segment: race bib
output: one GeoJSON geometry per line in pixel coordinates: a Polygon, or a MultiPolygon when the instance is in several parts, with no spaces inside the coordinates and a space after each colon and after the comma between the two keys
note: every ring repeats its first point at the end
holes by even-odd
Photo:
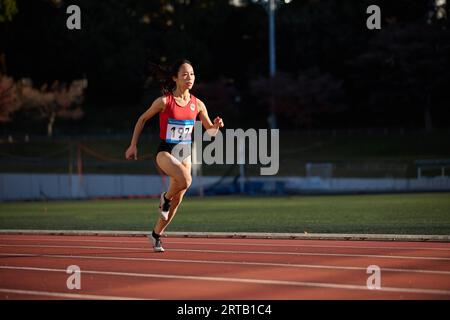
{"type": "Polygon", "coordinates": [[[187,144],[191,143],[191,134],[193,130],[193,127],[195,123],[195,120],[178,120],[169,118],[168,120],[166,134],[166,143],[183,143],[187,144]]]}

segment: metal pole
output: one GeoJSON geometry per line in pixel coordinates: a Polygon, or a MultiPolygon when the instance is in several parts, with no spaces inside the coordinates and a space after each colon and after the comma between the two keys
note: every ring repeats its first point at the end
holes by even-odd
{"type": "Polygon", "coordinates": [[[269,0],[269,8],[268,12],[269,20],[269,65],[270,77],[274,77],[275,76],[276,68],[276,61],[275,40],[275,11],[276,9],[275,0],[269,0]]]}
{"type": "Polygon", "coordinates": [[[246,141],[242,139],[238,139],[238,156],[239,170],[240,174],[239,179],[240,192],[242,195],[245,191],[245,150],[244,141],[246,141]]]}
{"type": "MultiPolygon", "coordinates": [[[[269,28],[269,70],[271,83],[275,75],[276,71],[276,61],[275,38],[275,13],[276,7],[275,0],[269,0],[268,8],[269,28]]],[[[273,89],[271,84],[270,92],[271,96],[270,101],[270,114],[268,120],[270,129],[276,129],[277,125],[275,109],[275,103],[273,95],[273,89]]]]}

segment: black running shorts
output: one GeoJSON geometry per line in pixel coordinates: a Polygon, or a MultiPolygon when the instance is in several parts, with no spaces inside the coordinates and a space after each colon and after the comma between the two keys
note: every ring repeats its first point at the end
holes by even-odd
{"type": "Polygon", "coordinates": [[[186,158],[191,155],[191,144],[186,144],[178,143],[180,144],[169,143],[163,140],[160,140],[160,143],[157,149],[157,154],[160,152],[167,152],[172,155],[180,161],[182,161],[186,158]]]}

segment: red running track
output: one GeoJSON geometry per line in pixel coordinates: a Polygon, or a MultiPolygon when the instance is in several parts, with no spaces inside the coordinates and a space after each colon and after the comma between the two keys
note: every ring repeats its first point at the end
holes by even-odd
{"type": "Polygon", "coordinates": [[[351,241],[206,238],[163,238],[165,253],[154,253],[146,237],[17,235],[0,235],[0,299],[104,299],[227,300],[268,300],[333,299],[409,299],[450,299],[450,243],[424,242],[351,241]],[[67,282],[72,275],[65,272],[71,264],[80,267],[80,289],[68,289],[67,282]],[[373,273],[367,270],[370,265],[380,267],[380,288],[374,288],[373,273]]]}

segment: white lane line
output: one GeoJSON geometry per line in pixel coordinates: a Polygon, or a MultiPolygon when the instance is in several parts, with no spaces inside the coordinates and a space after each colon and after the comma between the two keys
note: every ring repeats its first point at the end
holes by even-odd
{"type": "MultiPolygon", "coordinates": [[[[322,253],[292,252],[253,251],[243,251],[221,250],[190,249],[182,249],[170,248],[170,251],[175,252],[189,252],[212,253],[241,254],[251,254],[274,255],[288,255],[311,256],[326,256],[349,257],[381,258],[392,259],[429,260],[450,261],[450,258],[446,257],[433,257],[411,256],[385,255],[355,254],[322,253]]],[[[12,245],[0,244],[0,247],[16,247],[39,248],[61,248],[82,249],[95,250],[93,249],[106,250],[119,250],[142,251],[154,251],[149,248],[111,247],[87,246],[73,246],[51,245],[12,245]]]]}
{"type": "MultiPolygon", "coordinates": [[[[269,263],[263,262],[230,261],[204,260],[171,259],[145,258],[127,257],[105,256],[66,255],[39,254],[25,253],[19,254],[14,253],[10,254],[4,253],[0,253],[0,255],[8,258],[21,257],[51,258],[90,259],[108,260],[131,261],[143,261],[179,263],[216,264],[226,265],[259,266],[277,267],[298,268],[326,269],[337,270],[354,270],[366,272],[367,268],[366,267],[346,266],[324,265],[298,264],[269,263]]],[[[380,269],[385,272],[417,273],[450,275],[450,271],[415,269],[387,268],[383,267],[380,269]]]]}
{"type": "Polygon", "coordinates": [[[435,260],[450,261],[450,258],[444,257],[432,257],[410,256],[386,255],[355,254],[349,254],[327,253],[323,253],[289,252],[272,252],[250,251],[237,251],[215,250],[205,250],[183,249],[170,249],[170,251],[185,252],[196,252],[219,253],[244,254],[257,254],[280,255],[289,255],[312,256],[326,256],[349,257],[362,257],[375,258],[398,259],[402,259],[425,260],[435,260]]]}
{"type": "Polygon", "coordinates": [[[32,295],[52,297],[62,298],[83,299],[106,300],[143,300],[140,298],[125,297],[117,296],[92,295],[86,294],[76,294],[66,293],[50,292],[42,291],[22,290],[14,289],[0,288],[0,293],[13,294],[17,294],[32,295]]]}
{"type": "MultiPolygon", "coordinates": [[[[82,274],[87,274],[111,276],[138,277],[143,278],[152,278],[175,279],[184,280],[203,281],[226,282],[245,283],[249,284],[270,285],[278,285],[304,287],[316,287],[338,289],[380,291],[402,293],[415,293],[422,294],[445,295],[450,295],[450,290],[425,289],[417,288],[380,287],[380,289],[372,290],[368,289],[367,286],[355,285],[350,285],[331,283],[308,282],[259,279],[238,278],[226,277],[212,277],[200,276],[178,275],[163,274],[143,273],[118,272],[87,270],[82,270],[82,274]]],[[[24,267],[0,266],[0,269],[31,271],[56,272],[66,272],[66,269],[37,268],[33,267],[24,267]]]]}
{"type": "Polygon", "coordinates": [[[337,248],[348,249],[346,248],[355,249],[383,249],[406,250],[431,250],[446,251],[450,251],[450,247],[448,248],[443,248],[421,247],[400,247],[378,246],[360,246],[338,245],[323,245],[301,244],[278,244],[270,243],[272,244],[256,243],[238,243],[216,242],[194,242],[174,241],[166,240],[163,242],[170,244],[186,244],[203,245],[201,244],[210,245],[225,245],[248,246],[257,246],[280,247],[300,247],[323,248],[337,248]]]}
{"type": "MultiPolygon", "coordinates": [[[[450,245],[448,248],[438,247],[405,247],[397,246],[399,247],[389,246],[362,246],[340,245],[324,245],[302,244],[298,244],[254,243],[242,242],[238,240],[240,242],[204,242],[182,241],[171,240],[170,238],[163,238],[164,242],[168,244],[181,244],[204,245],[221,245],[244,246],[256,246],[279,247],[300,247],[323,248],[336,248],[367,249],[382,249],[405,250],[427,250],[446,251],[450,251],[450,245]]],[[[124,240],[105,240],[83,239],[75,240],[77,239],[52,239],[30,238],[24,239],[18,238],[10,239],[12,238],[0,239],[0,241],[39,241],[62,242],[76,242],[121,243],[126,243],[143,244],[147,243],[147,240],[138,241],[124,240]]],[[[291,240],[294,241],[312,241],[310,240],[291,240]]],[[[322,240],[325,241],[335,241],[333,240],[322,240]]]]}

